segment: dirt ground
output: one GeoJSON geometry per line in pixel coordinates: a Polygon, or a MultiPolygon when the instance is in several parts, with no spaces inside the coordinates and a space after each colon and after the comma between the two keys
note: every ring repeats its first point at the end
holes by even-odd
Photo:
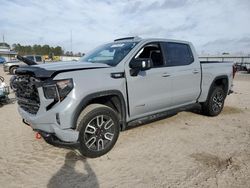
{"type": "MultiPolygon", "coordinates": [[[[56,148],[45,143],[42,139],[37,140],[33,131],[27,126],[23,124],[17,112],[17,105],[11,94],[12,103],[0,106],[0,187],[96,187],[202,187],[221,187],[225,188],[250,187],[250,74],[237,74],[234,84],[235,93],[227,97],[224,110],[218,117],[208,117],[190,112],[182,112],[172,117],[122,132],[114,148],[105,156],[95,159],[86,159],[80,156],[74,151],[56,148]]],[[[9,80],[10,76],[5,74],[0,65],[0,74],[9,80]]]]}

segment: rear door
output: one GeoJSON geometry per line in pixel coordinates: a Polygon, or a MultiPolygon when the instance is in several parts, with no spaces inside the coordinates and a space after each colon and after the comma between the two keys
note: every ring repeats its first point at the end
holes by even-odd
{"type": "Polygon", "coordinates": [[[168,77],[167,68],[164,63],[162,49],[160,43],[150,43],[145,45],[142,49],[138,50],[137,55],[133,58],[151,58],[153,62],[154,66],[150,69],[145,71],[140,71],[137,76],[131,76],[129,66],[126,70],[127,88],[128,93],[129,105],[130,116],[133,118],[137,118],[142,116],[151,114],[171,106],[172,105],[171,86],[171,78],[168,77]]]}
{"type": "Polygon", "coordinates": [[[163,46],[166,62],[168,68],[168,72],[171,72],[172,84],[173,106],[181,106],[187,104],[194,103],[197,99],[200,93],[201,72],[200,65],[199,61],[195,59],[189,44],[184,43],[168,42],[164,42],[163,46]]]}

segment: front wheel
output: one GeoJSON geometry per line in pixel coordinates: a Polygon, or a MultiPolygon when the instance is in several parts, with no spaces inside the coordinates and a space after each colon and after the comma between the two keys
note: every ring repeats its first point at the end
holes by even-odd
{"type": "Polygon", "coordinates": [[[14,66],[12,67],[11,67],[9,71],[11,75],[14,75],[18,67],[14,66]]]}
{"type": "Polygon", "coordinates": [[[224,106],[225,97],[226,97],[224,90],[220,87],[215,87],[209,96],[206,102],[202,104],[202,110],[205,115],[212,116],[217,116],[222,110],[224,106]]]}
{"type": "Polygon", "coordinates": [[[79,140],[80,144],[79,148],[82,155],[87,157],[94,158],[101,156],[105,154],[111,150],[115,144],[118,138],[119,134],[119,120],[116,111],[109,107],[101,104],[91,104],[85,108],[78,118],[78,122],[77,129],[79,132],[79,140]]]}

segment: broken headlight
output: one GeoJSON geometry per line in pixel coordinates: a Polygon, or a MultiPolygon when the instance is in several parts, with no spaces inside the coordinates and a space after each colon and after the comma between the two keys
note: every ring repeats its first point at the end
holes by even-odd
{"type": "Polygon", "coordinates": [[[46,99],[53,99],[57,101],[62,101],[70,92],[73,88],[74,87],[72,79],[65,79],[63,80],[54,80],[53,82],[45,84],[43,87],[43,89],[44,95],[46,99]]]}

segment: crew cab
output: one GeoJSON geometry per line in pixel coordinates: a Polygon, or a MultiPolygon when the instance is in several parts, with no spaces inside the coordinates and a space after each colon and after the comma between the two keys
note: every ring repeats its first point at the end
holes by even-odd
{"type": "MultiPolygon", "coordinates": [[[[15,60],[14,61],[4,62],[3,64],[3,68],[4,72],[9,72],[11,74],[15,74],[16,69],[22,65],[23,65],[25,64],[21,61],[15,60]]],[[[38,55],[26,55],[28,56],[23,56],[38,64],[44,63],[42,56],[38,55]]]]}
{"type": "Polygon", "coordinates": [[[143,39],[136,37],[117,39],[116,40],[100,46],[84,56],[77,62],[58,63],[26,66],[16,69],[16,74],[12,79],[11,84],[15,91],[18,103],[18,110],[24,121],[43,137],[48,143],[58,146],[63,146],[77,148],[84,156],[92,158],[102,156],[112,149],[116,142],[120,131],[124,130],[135,122],[157,118],[173,112],[182,111],[198,104],[202,106],[202,112],[209,116],[216,116],[222,111],[226,96],[231,93],[234,70],[231,62],[200,62],[193,46],[190,42],[166,39],[143,39]]]}

